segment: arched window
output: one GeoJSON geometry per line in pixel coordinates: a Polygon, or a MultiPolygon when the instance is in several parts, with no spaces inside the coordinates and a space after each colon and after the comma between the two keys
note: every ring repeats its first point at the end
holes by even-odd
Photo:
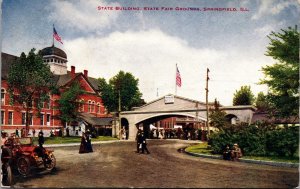
{"type": "Polygon", "coordinates": [[[2,88],[1,91],[1,105],[5,105],[5,93],[6,93],[5,89],[2,88]]]}
{"type": "Polygon", "coordinates": [[[100,103],[98,101],[97,106],[97,113],[101,114],[99,113],[101,113],[100,109],[101,111],[100,107],[100,103]]]}
{"type": "Polygon", "coordinates": [[[92,107],[91,112],[95,112],[95,101],[92,101],[92,107]]]}
{"type": "Polygon", "coordinates": [[[91,100],[89,100],[88,103],[88,112],[91,112],[91,100]]]}

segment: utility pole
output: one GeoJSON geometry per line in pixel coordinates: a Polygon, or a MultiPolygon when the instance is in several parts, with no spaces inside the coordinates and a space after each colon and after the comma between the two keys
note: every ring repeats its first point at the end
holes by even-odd
{"type": "Polygon", "coordinates": [[[207,117],[206,122],[206,126],[208,133],[207,132],[208,137],[210,135],[209,122],[209,115],[208,100],[208,90],[209,92],[208,88],[208,84],[209,76],[208,77],[209,72],[210,72],[208,68],[207,69],[206,82],[206,86],[205,91],[206,89],[206,115],[207,117]]]}
{"type": "Polygon", "coordinates": [[[119,92],[118,105],[119,105],[118,108],[118,112],[119,126],[119,132],[118,130],[119,134],[119,139],[121,139],[121,128],[122,130],[121,126],[122,128],[121,123],[121,119],[120,115],[121,109],[121,95],[120,90],[119,88],[119,92]]]}

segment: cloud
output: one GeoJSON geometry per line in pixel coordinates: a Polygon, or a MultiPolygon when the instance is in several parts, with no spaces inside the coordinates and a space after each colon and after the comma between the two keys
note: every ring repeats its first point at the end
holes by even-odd
{"type": "Polygon", "coordinates": [[[119,13],[118,11],[98,11],[98,6],[108,7],[109,6],[118,6],[118,3],[107,3],[103,1],[87,0],[62,1],[57,0],[51,0],[50,3],[50,10],[52,10],[48,18],[52,21],[70,29],[73,29],[81,31],[92,32],[97,32],[98,29],[108,28],[115,22],[118,17],[119,13]]]}
{"type": "Polygon", "coordinates": [[[248,82],[254,85],[254,81],[258,81],[259,58],[249,60],[242,54],[235,51],[230,52],[220,51],[213,49],[203,48],[199,49],[190,47],[186,41],[176,37],[168,35],[157,29],[154,30],[140,31],[113,32],[108,37],[94,37],[80,38],[65,42],[65,48],[69,61],[68,66],[75,65],[76,71],[81,72],[85,69],[89,70],[89,75],[96,78],[103,77],[108,80],[115,75],[121,70],[132,73],[137,78],[139,78],[139,87],[146,101],[149,101],[157,98],[157,89],[160,97],[169,93],[175,93],[175,65],[178,64],[182,79],[182,87],[177,89],[177,95],[186,97],[202,101],[205,101],[205,86],[206,70],[208,67],[211,71],[210,91],[209,100],[212,101],[216,98],[223,104],[231,105],[232,95],[236,89],[248,82]]]}
{"type": "Polygon", "coordinates": [[[298,2],[293,0],[278,1],[270,0],[262,0],[260,5],[259,6],[258,11],[253,15],[251,19],[254,20],[256,20],[262,18],[263,16],[270,15],[276,15],[280,13],[285,9],[289,7],[294,6],[299,10],[299,1],[298,2]]]}

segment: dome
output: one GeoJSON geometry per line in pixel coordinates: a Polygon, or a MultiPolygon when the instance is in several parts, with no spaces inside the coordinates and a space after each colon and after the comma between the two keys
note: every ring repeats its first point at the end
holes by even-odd
{"type": "Polygon", "coordinates": [[[67,59],[67,57],[66,53],[62,50],[56,47],[52,46],[51,47],[47,47],[41,50],[41,55],[44,56],[55,55],[61,57],[65,59],[67,59]]]}

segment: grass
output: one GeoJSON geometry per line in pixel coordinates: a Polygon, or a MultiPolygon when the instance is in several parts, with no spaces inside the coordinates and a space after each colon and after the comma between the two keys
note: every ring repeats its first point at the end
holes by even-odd
{"type": "MultiPolygon", "coordinates": [[[[299,157],[287,157],[269,156],[244,156],[241,158],[246,159],[258,160],[269,161],[279,162],[292,163],[299,163],[299,157]]],[[[201,143],[199,144],[190,146],[186,148],[186,150],[187,152],[204,154],[208,154],[212,155],[212,150],[210,150],[208,145],[206,144],[208,143],[201,143]]],[[[221,155],[220,153],[219,155],[221,155]]]]}
{"type": "MultiPolygon", "coordinates": [[[[76,143],[80,143],[81,141],[81,137],[79,136],[72,136],[68,137],[45,137],[45,143],[43,144],[59,144],[76,143]]],[[[119,139],[107,136],[100,136],[96,138],[91,138],[92,142],[97,141],[106,141],[113,140],[117,140],[119,139]]],[[[38,139],[36,136],[34,139],[34,144],[38,144],[38,139]]]]}

